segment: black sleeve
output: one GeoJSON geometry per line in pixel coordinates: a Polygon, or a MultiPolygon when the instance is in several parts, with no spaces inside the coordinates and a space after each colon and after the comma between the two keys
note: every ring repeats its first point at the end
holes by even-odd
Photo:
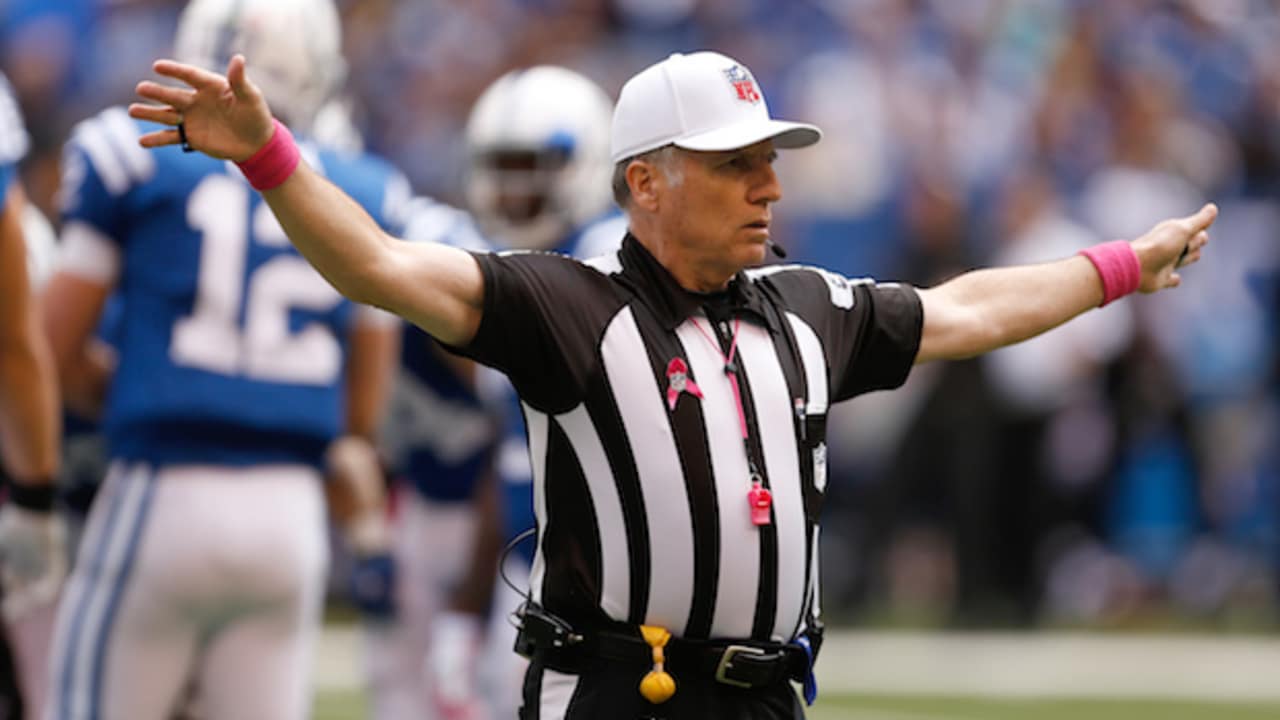
{"type": "Polygon", "coordinates": [[[832,402],[844,400],[869,391],[895,388],[905,382],[918,353],[923,324],[922,306],[915,288],[894,283],[878,284],[870,280],[850,280],[837,274],[815,268],[798,268],[770,275],[769,280],[781,293],[788,308],[813,328],[822,343],[828,366],[828,378],[832,402]]]}
{"type": "Polygon", "coordinates": [[[851,312],[855,323],[849,364],[842,376],[835,376],[833,400],[844,400],[869,391],[896,388],[905,382],[918,354],[923,326],[923,309],[918,293],[910,285],[866,283],[855,287],[855,309],[861,304],[862,312],[851,312]]]}
{"type": "Polygon", "coordinates": [[[567,411],[580,402],[587,375],[596,365],[596,343],[607,319],[621,304],[606,275],[567,256],[545,253],[521,253],[501,254],[475,253],[484,281],[483,315],[476,335],[468,345],[450,349],[506,374],[523,400],[539,410],[552,413],[567,411]]]}

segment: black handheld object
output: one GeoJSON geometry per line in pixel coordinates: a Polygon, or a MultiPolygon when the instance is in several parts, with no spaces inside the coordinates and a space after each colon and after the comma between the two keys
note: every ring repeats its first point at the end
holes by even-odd
{"type": "Polygon", "coordinates": [[[1175,264],[1174,268],[1177,269],[1183,265],[1189,252],[1190,243],[1188,242],[1183,248],[1175,264]]]}
{"type": "Polygon", "coordinates": [[[568,622],[544,609],[531,601],[525,601],[515,613],[518,623],[518,633],[514,649],[522,657],[531,658],[539,647],[546,648],[561,648],[582,643],[585,637],[576,632],[568,622]]]}

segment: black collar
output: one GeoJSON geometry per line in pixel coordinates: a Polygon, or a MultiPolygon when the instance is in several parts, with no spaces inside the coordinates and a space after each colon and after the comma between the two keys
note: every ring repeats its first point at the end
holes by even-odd
{"type": "MultiPolygon", "coordinates": [[[[666,330],[673,330],[688,318],[700,312],[706,299],[703,295],[684,289],[671,274],[629,231],[621,246],[620,257],[623,268],[621,278],[641,300],[647,304],[666,330]]],[[[766,308],[766,301],[761,290],[745,272],[739,271],[730,281],[727,290],[733,315],[753,318],[772,331],[778,331],[773,315],[766,308]]]]}

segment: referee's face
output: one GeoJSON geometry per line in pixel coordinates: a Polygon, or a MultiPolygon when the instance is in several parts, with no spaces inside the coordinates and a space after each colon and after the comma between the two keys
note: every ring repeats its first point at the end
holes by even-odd
{"type": "MultiPolygon", "coordinates": [[[[763,262],[771,225],[771,204],[781,199],[781,186],[772,165],[777,155],[770,139],[738,150],[717,152],[680,151],[680,182],[669,191],[659,210],[669,231],[667,237],[683,246],[683,255],[706,271],[702,276],[720,278],[721,286],[740,270],[763,262]]],[[[703,287],[699,290],[719,289],[703,287]]]]}

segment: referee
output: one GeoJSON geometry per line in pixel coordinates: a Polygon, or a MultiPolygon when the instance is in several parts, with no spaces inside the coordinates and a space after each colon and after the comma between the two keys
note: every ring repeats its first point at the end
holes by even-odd
{"type": "Polygon", "coordinates": [[[1178,284],[1177,266],[1198,261],[1217,208],[1160,224],[1133,242],[1115,241],[1050,264],[970,272],[929,290],[849,279],[822,270],[789,266],[759,268],[770,245],[770,209],[783,193],[772,166],[776,149],[809,146],[821,137],[815,126],[772,120],[750,71],[727,56],[705,52],[673,56],[635,75],[621,90],[613,123],[614,194],[629,217],[629,233],[617,254],[584,263],[551,254],[474,255],[437,245],[403,243],[387,236],[351,201],[305,165],[236,56],[226,77],[163,60],[154,69],[189,85],[180,89],[143,81],[138,94],[162,105],[133,105],[132,115],[169,125],[142,138],[151,147],[185,142],[209,154],[234,160],[264,196],[299,250],[351,299],[392,309],[461,352],[507,373],[522,397],[534,467],[537,550],[518,649],[532,658],[525,685],[524,718],[803,718],[793,681],[813,700],[812,661],[820,643],[818,596],[818,521],[826,485],[824,426],[830,403],[903,383],[914,362],[967,357],[1031,337],[1132,291],[1151,292],[1178,284]]]}

